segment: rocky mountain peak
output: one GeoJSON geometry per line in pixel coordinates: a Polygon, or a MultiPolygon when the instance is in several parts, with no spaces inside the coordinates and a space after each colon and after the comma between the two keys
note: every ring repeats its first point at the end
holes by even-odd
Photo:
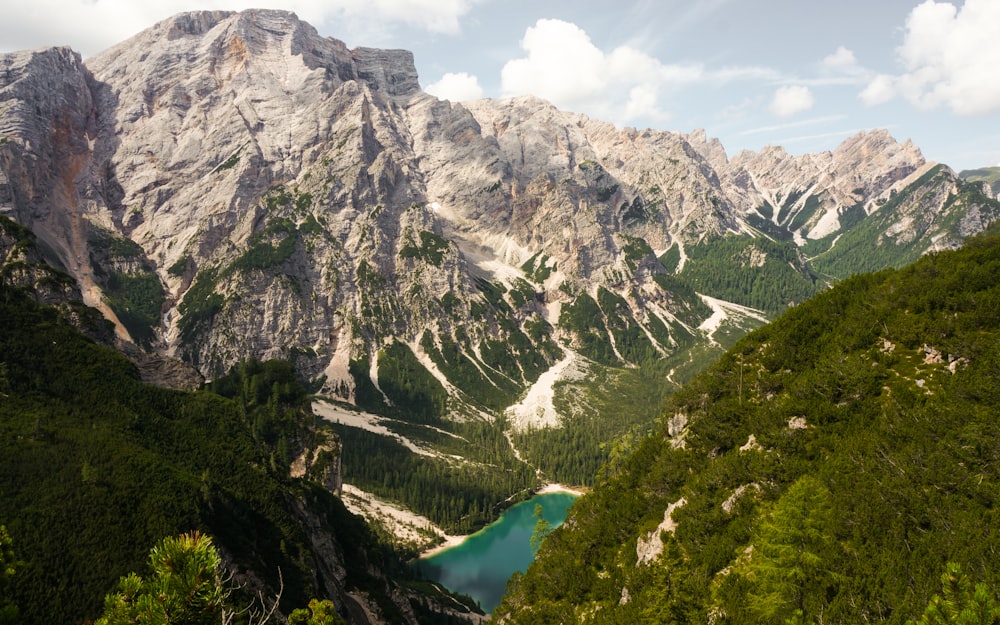
{"type": "MultiPolygon", "coordinates": [[[[722,144],[701,129],[689,133],[619,128],[530,96],[449,104],[421,92],[411,52],[348,47],[284,11],[188,12],[160,23],[83,63],[68,49],[0,56],[0,209],[32,229],[81,285],[85,300],[119,323],[118,331],[164,353],[181,356],[212,377],[245,357],[294,357],[306,378],[326,374],[328,389],[353,399],[361,361],[377,387],[378,353],[394,340],[405,344],[433,375],[457,387],[483,373],[477,384],[514,395],[560,357],[561,348],[583,349],[598,331],[609,338],[590,354],[610,362],[639,360],[638,353],[670,353],[677,318],[696,328],[700,302],[689,288],[687,301],[664,286],[666,274],[682,275],[688,259],[723,239],[766,237],[803,247],[857,223],[859,206],[877,205],[924,164],[918,149],[879,130],[857,135],[830,153],[794,156],[778,146],[728,157],[722,144]],[[627,336],[587,325],[597,301],[609,316],[631,318],[627,336]]],[[[756,268],[767,259],[748,252],[756,268]]]]}
{"type": "MultiPolygon", "coordinates": [[[[71,122],[64,118],[81,105],[89,104],[89,93],[84,77],[85,72],[79,54],[67,47],[55,47],[0,55],[0,137],[19,143],[26,153],[38,155],[50,148],[50,133],[68,130],[62,127],[71,122]],[[41,121],[54,118],[61,120],[52,129],[41,121]]],[[[75,139],[74,133],[62,132],[66,139],[75,139]]]]}
{"type": "Polygon", "coordinates": [[[687,141],[707,160],[718,170],[722,169],[728,164],[729,160],[726,151],[720,140],[713,137],[710,139],[704,129],[694,129],[687,137],[687,141]]]}
{"type": "Polygon", "coordinates": [[[33,229],[49,250],[59,257],[59,264],[67,266],[75,248],[72,236],[74,219],[68,215],[78,206],[77,177],[86,166],[94,133],[94,102],[88,81],[88,74],[78,54],[70,49],[62,47],[20,52],[0,56],[0,209],[21,223],[33,229]]]}
{"type": "Polygon", "coordinates": [[[413,56],[411,52],[406,50],[388,50],[360,47],[351,51],[357,64],[358,77],[366,82],[376,91],[382,91],[392,96],[411,96],[420,92],[420,87],[413,56]]]}
{"type": "Polygon", "coordinates": [[[869,169],[902,168],[912,171],[924,164],[925,160],[920,150],[910,140],[900,143],[885,129],[876,129],[865,132],[861,132],[845,140],[832,153],[834,163],[841,164],[845,167],[865,167],[869,169]]]}
{"type": "Polygon", "coordinates": [[[245,75],[258,78],[269,74],[287,92],[301,87],[302,73],[319,71],[326,87],[357,79],[367,82],[371,89],[392,96],[409,96],[420,90],[412,53],[404,50],[348,49],[342,41],[329,37],[320,37],[314,27],[287,11],[254,9],[239,12],[209,11],[183,13],[163,21],[88,60],[88,66],[106,78],[119,74],[145,70],[147,80],[166,82],[183,75],[171,70],[176,65],[189,74],[201,63],[214,77],[227,81],[245,75]]]}

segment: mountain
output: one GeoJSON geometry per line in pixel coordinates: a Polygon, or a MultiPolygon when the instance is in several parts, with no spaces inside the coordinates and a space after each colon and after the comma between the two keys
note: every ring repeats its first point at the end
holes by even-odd
{"type": "Polygon", "coordinates": [[[775,623],[779,622],[904,623],[920,617],[944,578],[963,585],[946,563],[957,563],[967,578],[986,584],[977,601],[995,600],[1000,574],[996,559],[1000,440],[996,377],[1000,336],[1000,229],[968,240],[962,249],[928,255],[909,267],[849,278],[740,340],[722,359],[669,399],[655,432],[605,468],[603,483],[575,503],[565,524],[547,537],[528,573],[513,582],[493,618],[501,623],[619,623],[654,622],[775,623]]]}
{"type": "Polygon", "coordinates": [[[467,622],[478,612],[440,589],[415,579],[402,554],[380,539],[363,520],[349,513],[340,500],[342,444],[331,428],[314,419],[306,393],[287,362],[244,362],[238,370],[197,393],[166,390],[141,383],[138,369],[120,354],[80,333],[79,326],[101,340],[114,331],[98,312],[74,300],[75,282],[67,275],[30,259],[37,255],[34,237],[24,228],[0,216],[0,365],[0,520],[13,539],[13,584],[4,584],[4,601],[11,600],[25,623],[81,623],[101,615],[102,599],[129,571],[142,571],[148,550],[163,538],[194,530],[213,535],[226,563],[226,583],[238,589],[232,597],[243,609],[257,597],[266,597],[265,609],[280,598],[275,618],[307,605],[312,597],[330,598],[350,624],[467,622]]]}
{"type": "Polygon", "coordinates": [[[0,211],[36,234],[44,257],[79,282],[82,299],[112,322],[118,347],[145,364],[141,373],[158,385],[196,387],[200,376],[215,380],[248,358],[289,360],[300,378],[332,402],[327,412],[343,437],[372,452],[366,459],[344,459],[347,480],[416,509],[449,530],[472,530],[546,479],[589,485],[615,437],[645,430],[664,396],[752,328],[855,272],[905,264],[932,250],[952,248],[996,218],[1000,204],[943,165],[925,162],[918,149],[879,130],[860,133],[831,152],[794,157],[778,147],[732,156],[704,133],[621,129],[529,97],[450,104],[422,93],[410,52],[347,47],[284,11],[181,13],[86,61],[63,47],[0,55],[0,211]]]}

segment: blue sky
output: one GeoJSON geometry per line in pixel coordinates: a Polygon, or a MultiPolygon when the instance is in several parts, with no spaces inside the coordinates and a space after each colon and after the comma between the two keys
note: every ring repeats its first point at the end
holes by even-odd
{"type": "MultiPolygon", "coordinates": [[[[321,33],[356,45],[413,50],[423,87],[436,96],[453,100],[534,93],[562,108],[626,126],[688,132],[699,127],[721,140],[729,154],[776,144],[795,154],[831,149],[848,136],[870,128],[886,128],[900,141],[912,139],[928,158],[961,169],[1000,164],[1000,0],[841,0],[837,3],[813,0],[294,0],[271,0],[266,7],[293,10],[321,33]]],[[[0,0],[0,51],[66,44],[89,56],[177,12],[204,9],[243,9],[262,5],[242,0],[161,0],[142,4],[127,0],[0,0]]]]}

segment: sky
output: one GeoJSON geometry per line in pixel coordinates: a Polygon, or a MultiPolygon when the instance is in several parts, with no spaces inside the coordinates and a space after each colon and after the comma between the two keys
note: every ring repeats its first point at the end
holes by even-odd
{"type": "Polygon", "coordinates": [[[88,0],[0,0],[0,52],[66,44],[81,53],[84,59],[176,13],[192,10],[266,8],[289,9],[324,34],[349,45],[412,50],[423,89],[438,97],[454,101],[534,94],[564,109],[629,127],[689,132],[698,128],[719,139],[730,155],[775,144],[794,154],[834,149],[841,141],[863,130],[886,128],[898,141],[912,140],[929,160],[946,163],[957,170],[1000,165],[1000,0],[412,0],[88,0]]]}

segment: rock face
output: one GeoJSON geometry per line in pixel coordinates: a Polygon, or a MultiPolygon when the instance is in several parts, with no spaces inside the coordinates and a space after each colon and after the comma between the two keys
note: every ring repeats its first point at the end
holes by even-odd
{"type": "Polygon", "coordinates": [[[90,141],[94,132],[94,103],[87,72],[78,54],[65,47],[0,55],[0,74],[3,78],[0,93],[0,175],[0,211],[31,229],[65,266],[81,277],[87,272],[74,260],[86,251],[85,241],[79,237],[82,225],[80,180],[91,159],[90,141]]]}
{"type": "MultiPolygon", "coordinates": [[[[918,149],[879,131],[858,134],[832,152],[795,157],[778,148],[728,157],[720,143],[704,134],[625,129],[560,110],[534,97],[450,104],[421,92],[410,52],[347,48],[284,11],[252,11],[179,14],[83,63],[66,48],[0,55],[0,211],[36,232],[49,255],[80,282],[83,297],[116,325],[118,334],[156,353],[183,359],[211,378],[247,357],[292,359],[304,377],[323,380],[325,392],[350,402],[397,404],[407,397],[400,370],[423,367],[451,396],[448,413],[500,411],[571,348],[595,360],[623,364],[670,353],[709,315],[692,290],[680,288],[691,252],[729,236],[780,241],[813,253],[837,251],[840,239],[878,215],[885,222],[856,243],[905,247],[917,255],[982,230],[997,215],[997,203],[971,191],[947,168],[925,163],[918,149]],[[657,259],[669,252],[680,259],[674,264],[657,259]]],[[[762,251],[746,261],[763,265],[762,251]]]]}

